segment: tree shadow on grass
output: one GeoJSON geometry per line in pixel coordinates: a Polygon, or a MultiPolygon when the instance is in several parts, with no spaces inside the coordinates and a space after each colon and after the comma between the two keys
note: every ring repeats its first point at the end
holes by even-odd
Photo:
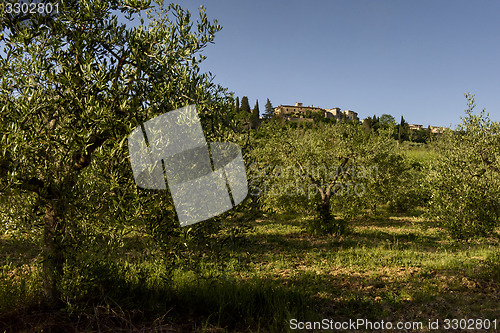
{"type": "MultiPolygon", "coordinates": [[[[452,243],[441,243],[438,236],[419,235],[414,233],[407,233],[397,234],[374,230],[366,230],[361,232],[352,232],[347,235],[341,237],[312,235],[304,231],[283,233],[284,232],[268,233],[264,235],[246,235],[244,244],[233,251],[243,253],[250,253],[254,255],[277,254],[288,254],[299,255],[302,253],[308,253],[312,250],[327,253],[335,253],[341,250],[351,250],[363,248],[368,250],[383,247],[401,250],[410,249],[427,252],[448,251],[458,249],[463,245],[452,243]]],[[[482,244],[470,245],[472,250],[473,246],[480,247],[482,244]]]]}
{"type": "MultiPolygon", "coordinates": [[[[361,318],[377,321],[419,320],[424,321],[435,318],[458,318],[465,313],[468,318],[498,318],[500,311],[498,307],[500,300],[500,283],[486,280],[477,280],[460,274],[443,271],[430,273],[425,270],[414,269],[410,268],[401,270],[401,276],[383,276],[374,277],[364,274],[317,274],[311,271],[304,271],[291,277],[283,278],[277,280],[295,290],[300,290],[312,300],[322,318],[330,318],[337,321],[361,318]]],[[[314,318],[302,318],[303,321],[310,321],[314,318]]]]}
{"type": "Polygon", "coordinates": [[[6,313],[0,315],[0,329],[8,331],[39,332],[66,332],[70,331],[101,332],[143,332],[148,331],[175,332],[208,331],[246,332],[263,331],[281,332],[286,330],[289,318],[319,318],[313,308],[314,301],[298,292],[279,285],[276,281],[264,279],[246,280],[222,279],[209,281],[202,279],[176,285],[165,286],[161,288],[153,288],[143,285],[119,286],[120,280],[106,291],[105,295],[98,300],[91,301],[83,299],[63,309],[45,309],[35,306],[6,313]]]}
{"type": "Polygon", "coordinates": [[[2,236],[4,237],[0,237],[0,266],[7,265],[11,263],[15,265],[34,261],[41,252],[40,246],[33,242],[27,240],[23,240],[11,238],[6,236],[2,236]]]}
{"type": "Polygon", "coordinates": [[[256,255],[269,253],[282,254],[291,253],[295,254],[306,253],[312,251],[336,252],[340,250],[364,248],[371,249],[382,247],[400,250],[410,249],[423,252],[454,251],[459,250],[465,246],[470,250],[488,245],[499,245],[500,241],[495,238],[465,242],[453,240],[443,232],[427,233],[417,228],[401,228],[401,226],[412,226],[412,223],[405,221],[358,221],[354,224],[363,229],[355,228],[343,236],[323,235],[315,235],[305,231],[304,224],[295,220],[269,220],[257,222],[259,226],[265,225],[268,229],[263,233],[245,235],[245,242],[236,251],[252,253],[256,255]],[[303,228],[291,231],[285,226],[302,226],[303,228]]]}
{"type": "Polygon", "coordinates": [[[307,321],[320,321],[325,318],[340,321],[362,318],[372,321],[426,321],[430,319],[458,318],[465,312],[468,317],[498,319],[500,311],[496,305],[500,300],[498,284],[491,284],[489,289],[480,284],[471,285],[459,274],[428,273],[428,271],[408,268],[400,270],[400,275],[372,276],[365,274],[346,274],[317,273],[309,270],[297,270],[286,276],[264,275],[248,279],[238,279],[226,275],[215,280],[195,279],[155,288],[139,283],[119,286],[120,281],[108,288],[100,301],[92,303],[83,300],[69,311],[65,309],[46,310],[35,307],[0,316],[0,328],[9,331],[26,331],[63,332],[67,331],[106,332],[141,332],[154,330],[165,332],[183,331],[272,332],[290,331],[290,320],[307,321]]]}

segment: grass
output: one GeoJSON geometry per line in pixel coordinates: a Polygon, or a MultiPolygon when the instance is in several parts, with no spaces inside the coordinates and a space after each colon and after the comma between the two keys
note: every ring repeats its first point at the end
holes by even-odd
{"type": "Polygon", "coordinates": [[[281,221],[265,222],[256,228],[257,244],[250,259],[251,265],[248,275],[279,277],[282,283],[295,286],[309,296],[323,301],[322,310],[323,316],[339,316],[339,311],[330,311],[329,307],[340,309],[347,316],[367,316],[375,319],[387,316],[405,318],[417,316],[421,312],[430,312],[438,317],[448,314],[470,313],[468,314],[499,316],[500,310],[492,311],[491,305],[499,303],[500,297],[481,289],[484,285],[498,290],[498,279],[494,279],[499,266],[487,260],[498,255],[498,239],[488,239],[467,243],[458,243],[450,239],[438,228],[424,228],[426,221],[415,218],[390,218],[384,221],[358,221],[352,227],[352,233],[339,241],[328,237],[312,237],[301,231],[300,222],[281,221]],[[483,309],[476,304],[465,305],[453,310],[445,300],[459,301],[466,298],[481,299],[485,305],[483,309]],[[366,306],[358,307],[358,300],[363,300],[366,306]],[[284,232],[283,222],[288,225],[288,232],[284,232]]]}
{"type": "MultiPolygon", "coordinates": [[[[37,293],[37,278],[36,267],[30,263],[37,254],[33,244],[15,243],[7,239],[2,239],[2,266],[1,293],[3,305],[0,326],[10,329],[25,331],[60,331],[60,325],[71,331],[143,331],[151,329],[158,331],[205,331],[216,332],[249,331],[284,331],[289,329],[289,321],[294,318],[300,321],[313,321],[328,318],[337,321],[364,318],[374,321],[423,321],[450,318],[477,318],[500,319],[500,242],[498,237],[476,239],[467,241],[454,241],[429,221],[419,217],[390,216],[376,219],[365,218],[352,222],[349,234],[340,238],[328,236],[313,236],[305,231],[306,221],[293,215],[265,216],[252,223],[254,228],[232,253],[222,271],[207,272],[212,278],[200,277],[187,268],[175,270],[172,283],[160,279],[162,268],[158,262],[141,262],[122,264],[116,274],[128,275],[119,282],[129,295],[127,302],[102,290],[104,303],[86,304],[82,299],[72,311],[65,310],[48,312],[35,306],[35,315],[28,315],[32,309],[28,305],[37,293]],[[11,290],[18,292],[19,298],[16,302],[11,290]],[[15,316],[29,321],[21,324],[15,316]]],[[[124,247],[129,253],[141,248],[141,240],[134,236],[124,247]]]]}
{"type": "Polygon", "coordinates": [[[400,151],[404,153],[410,160],[417,161],[424,163],[430,162],[440,157],[439,156],[438,151],[437,153],[433,144],[415,143],[405,141],[399,145],[400,151]]]}

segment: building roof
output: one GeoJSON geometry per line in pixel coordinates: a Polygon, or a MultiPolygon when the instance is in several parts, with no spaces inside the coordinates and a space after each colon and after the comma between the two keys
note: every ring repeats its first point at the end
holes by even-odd
{"type": "Polygon", "coordinates": [[[281,105],[277,107],[274,108],[286,107],[293,108],[300,108],[313,109],[317,109],[324,110],[323,108],[311,106],[304,106],[288,105],[281,105]]]}

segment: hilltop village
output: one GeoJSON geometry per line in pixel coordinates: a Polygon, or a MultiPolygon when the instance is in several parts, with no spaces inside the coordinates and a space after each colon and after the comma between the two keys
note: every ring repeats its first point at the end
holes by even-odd
{"type": "Polygon", "coordinates": [[[326,118],[334,119],[339,120],[355,120],[359,121],[358,115],[359,114],[351,110],[346,110],[342,111],[338,107],[330,109],[326,109],[318,107],[310,106],[305,106],[301,103],[295,103],[295,106],[289,105],[281,105],[273,109],[275,114],[276,115],[282,117],[286,120],[293,121],[313,121],[313,115],[320,115],[326,118]]]}
{"type": "MultiPolygon", "coordinates": [[[[357,112],[350,110],[345,110],[341,111],[341,108],[337,107],[331,109],[314,106],[304,106],[303,103],[296,102],[295,105],[281,105],[274,108],[274,114],[278,117],[286,121],[297,122],[314,122],[314,119],[318,117],[341,121],[358,121],[362,124],[365,124],[371,121],[371,118],[367,118],[360,120],[357,112]]],[[[422,124],[408,124],[408,129],[412,131],[426,130],[422,124]]],[[[428,126],[428,129],[434,134],[442,134],[444,131],[444,127],[428,126]]]]}

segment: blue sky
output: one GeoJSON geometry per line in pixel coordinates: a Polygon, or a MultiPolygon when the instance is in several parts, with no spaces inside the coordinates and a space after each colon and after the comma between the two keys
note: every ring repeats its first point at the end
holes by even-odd
{"type": "Polygon", "coordinates": [[[361,118],[386,113],[393,115],[399,123],[402,114],[407,122],[428,125],[446,126],[458,124],[466,106],[465,91],[476,94],[477,111],[485,108],[493,120],[500,121],[500,5],[500,1],[413,1],[359,0],[311,1],[183,0],[178,2],[181,6],[197,13],[198,6],[205,5],[208,18],[216,19],[223,28],[216,36],[215,43],[203,51],[207,58],[201,68],[216,75],[216,82],[228,88],[238,96],[248,95],[252,108],[257,98],[262,112],[267,97],[275,105],[299,103],[327,108],[336,107],[355,110],[361,118]]]}

